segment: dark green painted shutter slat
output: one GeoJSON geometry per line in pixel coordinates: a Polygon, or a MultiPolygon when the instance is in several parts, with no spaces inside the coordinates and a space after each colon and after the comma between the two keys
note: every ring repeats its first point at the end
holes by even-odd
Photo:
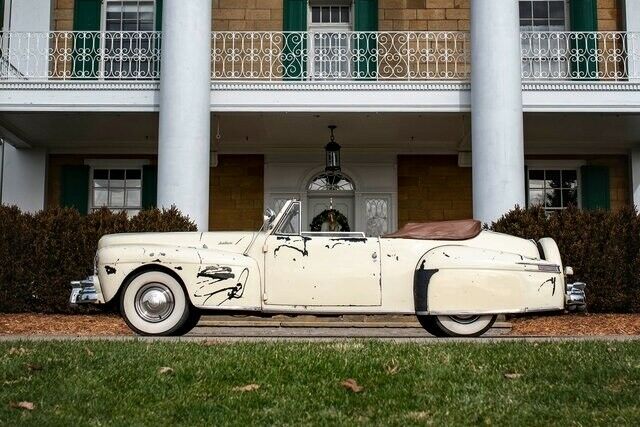
{"type": "Polygon", "coordinates": [[[4,6],[5,0],[0,0],[0,31],[3,31],[4,29],[4,6]]]}
{"type": "Polygon", "coordinates": [[[144,165],[143,168],[142,197],[142,205],[143,209],[149,209],[153,208],[157,206],[157,165],[144,165]]]}
{"type": "Polygon", "coordinates": [[[305,32],[304,34],[296,33],[285,33],[282,57],[283,69],[283,78],[286,80],[301,80],[305,78],[307,57],[306,53],[307,41],[307,0],[283,0],[283,31],[305,32]]]}
{"type": "MultiPolygon", "coordinates": [[[[597,42],[595,34],[580,34],[577,38],[571,40],[571,48],[574,53],[581,52],[580,55],[576,55],[572,57],[571,65],[573,73],[580,73],[578,77],[585,77],[593,79],[597,78],[597,71],[598,67],[597,58],[597,42]]],[[[598,31],[597,12],[597,0],[572,0],[570,4],[570,9],[571,31],[582,32],[593,32],[598,31]]]]}
{"type": "MultiPolygon", "coordinates": [[[[376,49],[377,45],[374,33],[356,35],[355,44],[355,51],[359,53],[362,52],[362,56],[357,57],[355,63],[357,77],[368,79],[375,79],[377,76],[377,70],[376,49]]],[[[369,32],[373,32],[378,31],[378,0],[355,0],[354,5],[354,31],[369,32]]]]}
{"type": "Polygon", "coordinates": [[[590,165],[581,167],[582,202],[582,209],[610,209],[610,204],[609,173],[609,168],[605,166],[596,166],[590,165]]]}
{"type": "Polygon", "coordinates": [[[528,168],[525,164],[524,170],[525,194],[525,208],[529,206],[529,181],[528,172],[528,168]]]}
{"type": "MultiPolygon", "coordinates": [[[[77,34],[75,35],[74,54],[74,61],[73,78],[96,79],[99,74],[99,60],[100,38],[98,33],[91,33],[84,36],[77,34]]],[[[100,31],[101,17],[101,0],[75,0],[74,9],[74,23],[73,27],[74,31],[100,31]]]]}
{"type": "Polygon", "coordinates": [[[163,0],[156,0],[155,6],[156,10],[156,23],[155,27],[156,31],[162,31],[162,20],[163,4],[163,0]]]}
{"type": "Polygon", "coordinates": [[[62,166],[61,173],[60,205],[63,207],[69,207],[76,208],[82,214],[88,213],[89,205],[89,178],[90,168],[86,165],[69,165],[62,166]]]}

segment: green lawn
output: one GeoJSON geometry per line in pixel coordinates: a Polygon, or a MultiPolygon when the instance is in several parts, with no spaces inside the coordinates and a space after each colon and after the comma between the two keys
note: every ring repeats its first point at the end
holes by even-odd
{"type": "Polygon", "coordinates": [[[260,344],[225,344],[118,342],[18,342],[0,343],[0,425],[269,425],[464,425],[487,424],[510,425],[640,425],[640,342],[448,344],[420,345],[352,341],[322,344],[286,343],[260,344]],[[364,390],[357,394],[343,387],[341,381],[353,378],[364,390]],[[17,409],[11,406],[20,401],[34,402],[34,410],[17,409]],[[257,391],[241,391],[236,388],[258,383],[257,391]],[[161,367],[170,367],[174,371],[159,373],[161,367]]]}

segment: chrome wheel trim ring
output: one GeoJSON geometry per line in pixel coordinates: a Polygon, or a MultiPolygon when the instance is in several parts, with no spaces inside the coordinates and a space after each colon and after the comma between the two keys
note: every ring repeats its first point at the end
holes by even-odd
{"type": "Polygon", "coordinates": [[[143,285],[137,292],[135,298],[135,310],[139,317],[148,322],[153,323],[158,323],[168,318],[172,313],[175,307],[175,300],[172,291],[165,285],[161,283],[153,282],[143,285]]]}
{"type": "Polygon", "coordinates": [[[480,317],[479,315],[451,315],[453,316],[448,316],[450,319],[457,323],[462,324],[471,324],[477,321],[480,317]]]}

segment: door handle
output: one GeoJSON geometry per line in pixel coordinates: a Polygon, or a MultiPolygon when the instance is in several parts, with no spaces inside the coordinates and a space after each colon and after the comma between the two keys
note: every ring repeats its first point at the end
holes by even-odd
{"type": "Polygon", "coordinates": [[[373,252],[372,255],[371,254],[373,260],[375,261],[377,258],[377,253],[375,252],[373,252]]]}

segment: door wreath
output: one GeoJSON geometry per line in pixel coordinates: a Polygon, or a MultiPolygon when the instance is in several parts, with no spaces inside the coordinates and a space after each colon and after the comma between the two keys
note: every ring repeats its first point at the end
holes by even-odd
{"type": "Polygon", "coordinates": [[[349,232],[350,228],[346,216],[334,209],[326,209],[313,218],[312,222],[310,225],[310,230],[314,232],[327,231],[332,231],[349,232]],[[322,226],[326,223],[328,224],[328,230],[322,230],[322,226]]]}

